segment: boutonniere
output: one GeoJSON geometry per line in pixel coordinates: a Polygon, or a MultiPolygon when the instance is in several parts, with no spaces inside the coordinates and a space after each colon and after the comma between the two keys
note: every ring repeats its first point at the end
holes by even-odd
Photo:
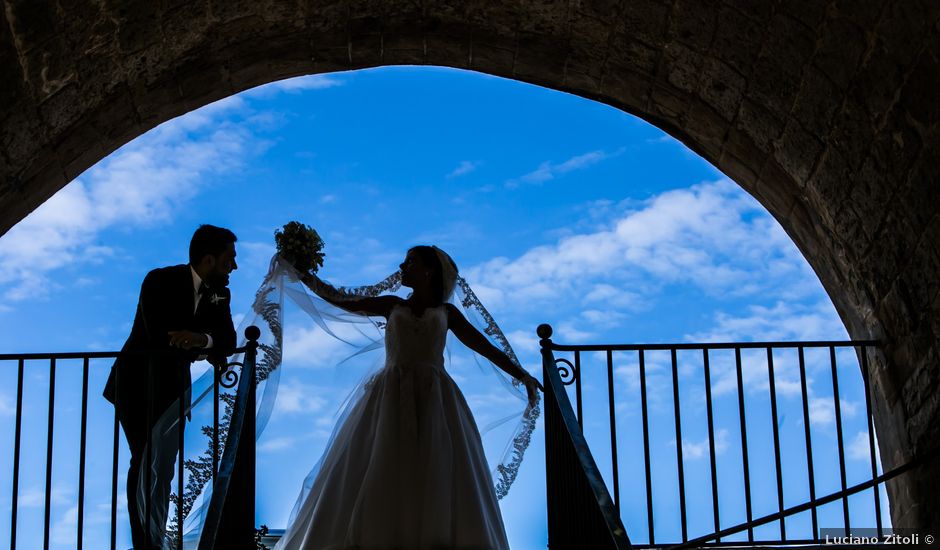
{"type": "Polygon", "coordinates": [[[226,297],[218,294],[212,294],[210,298],[210,300],[213,305],[217,305],[221,302],[227,299],[226,297]]]}

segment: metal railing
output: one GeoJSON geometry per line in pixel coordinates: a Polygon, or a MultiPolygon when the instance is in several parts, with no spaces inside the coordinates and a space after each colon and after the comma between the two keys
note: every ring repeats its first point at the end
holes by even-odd
{"type": "MultiPolygon", "coordinates": [[[[55,489],[53,482],[54,465],[78,462],[74,539],[61,532],[56,533],[60,545],[71,544],[81,550],[86,544],[86,504],[89,460],[97,464],[100,474],[102,462],[110,462],[110,504],[107,511],[109,518],[108,547],[113,550],[118,547],[119,476],[122,445],[118,415],[116,409],[107,421],[111,437],[107,450],[98,444],[89,450],[89,381],[92,374],[99,380],[118,356],[169,356],[181,354],[180,350],[156,350],[149,351],[0,354],[0,370],[9,365],[16,367],[16,394],[13,421],[12,472],[10,511],[10,550],[18,548],[21,500],[27,501],[32,508],[35,495],[22,495],[20,486],[23,473],[24,409],[32,403],[31,410],[46,410],[45,433],[39,436],[34,430],[28,440],[45,439],[42,499],[42,549],[48,549],[52,544],[52,514],[55,489]],[[81,376],[80,388],[70,385],[68,390],[80,390],[77,455],[61,456],[55,452],[57,431],[57,406],[68,410],[72,404],[62,406],[61,401],[75,397],[63,392],[56,376],[73,376],[72,362],[80,362],[81,376]],[[24,398],[29,389],[26,381],[47,379],[48,383],[47,403],[37,408],[33,393],[28,400],[24,398]],[[71,539],[73,543],[66,543],[61,539],[71,539]],[[63,365],[68,365],[69,371],[63,371],[63,365]],[[48,368],[42,371],[44,363],[48,368]]],[[[209,446],[211,454],[211,483],[216,483],[221,469],[230,468],[238,445],[224,446],[225,453],[220,466],[219,435],[227,426],[220,424],[220,389],[232,388],[239,384],[239,374],[230,367],[242,367],[242,387],[246,383],[244,373],[254,369],[257,327],[250,327],[246,332],[250,344],[233,351],[246,354],[245,363],[230,363],[216,369],[213,387],[213,421],[209,446]]],[[[177,532],[173,544],[182,549],[183,508],[180,504],[184,490],[184,447],[183,430],[178,430],[179,434],[176,474],[175,517],[177,532]]],[[[93,431],[101,433],[102,415],[97,413],[93,431]]],[[[181,398],[178,422],[182,425],[186,413],[181,398]]],[[[240,446],[254,456],[254,440],[252,435],[250,446],[240,446]]],[[[25,547],[34,548],[38,541],[27,541],[25,547]]],[[[225,498],[225,490],[214,493],[217,498],[225,498]]],[[[151,410],[152,394],[145,397],[151,410]]],[[[100,476],[93,476],[100,487],[100,476]]],[[[73,419],[66,417],[59,422],[66,422],[73,419]]],[[[30,454],[29,465],[35,465],[30,454]]],[[[150,502],[148,498],[145,504],[149,510],[150,502]]],[[[94,547],[104,547],[100,541],[94,547]]],[[[34,423],[31,417],[26,422],[34,423]]]]}
{"type": "Polygon", "coordinates": [[[575,417],[550,348],[551,327],[542,324],[538,329],[538,334],[542,340],[545,423],[547,508],[548,522],[548,542],[550,548],[582,548],[623,550],[631,548],[629,539],[575,417]]]}
{"type": "Polygon", "coordinates": [[[841,524],[824,526],[852,529],[851,509],[857,513],[861,503],[848,497],[869,489],[872,494],[865,516],[872,517],[879,534],[885,530],[882,492],[885,481],[913,467],[912,463],[882,475],[879,471],[868,370],[868,352],[880,345],[875,341],[843,341],[590,345],[561,345],[550,341],[551,328],[544,324],[539,330],[546,373],[555,375],[574,393],[574,415],[581,430],[590,422],[588,441],[606,473],[616,515],[624,519],[635,547],[754,545],[821,544],[819,510],[823,505],[841,502],[841,524]],[[835,429],[839,490],[821,495],[820,480],[831,485],[832,479],[819,479],[820,462],[814,454],[814,423],[835,429]],[[843,413],[856,414],[863,399],[867,439],[860,432],[852,447],[853,456],[867,455],[871,477],[849,487],[843,413]],[[686,451],[709,463],[692,476],[700,490],[693,495],[697,504],[689,508],[690,459],[686,451]],[[814,375],[831,382],[832,398],[812,394],[810,365],[814,375]],[[839,356],[850,352],[859,360],[854,379],[840,369],[839,356]],[[805,527],[788,532],[786,519],[803,512],[810,515],[805,527]],[[795,418],[802,428],[788,431],[784,443],[780,428],[784,418],[795,418]],[[673,513],[656,515],[655,509],[669,507],[656,500],[677,501],[673,513]],[[776,535],[755,535],[755,528],[776,523],[776,535]],[[687,433],[696,424],[705,437],[692,445],[687,433]],[[627,484],[631,511],[625,511],[620,489],[627,484]],[[626,481],[622,478],[621,462],[635,462],[626,481]],[[760,416],[769,417],[770,430],[756,431],[760,416]],[[660,536],[657,523],[670,523],[671,535],[660,536]],[[632,406],[639,421],[626,428],[632,406]],[[757,513],[758,504],[776,509],[773,513],[757,513]],[[740,483],[721,484],[722,476],[740,479],[740,483]],[[743,518],[730,527],[723,515],[743,518]],[[674,451],[664,452],[664,441],[675,446],[674,451]],[[637,544],[641,532],[646,531],[645,543],[637,544]],[[824,363],[807,364],[811,355],[824,363]],[[624,398],[628,389],[639,400],[624,398]],[[737,432],[737,442],[729,442],[731,432],[737,432]],[[719,426],[718,411],[728,422],[719,426]],[[804,500],[799,505],[787,505],[795,498],[804,500]],[[590,399],[584,399],[585,387],[590,387],[590,399]],[[697,525],[689,528],[692,513],[697,525]],[[682,361],[692,355],[692,365],[682,361]],[[779,401],[785,392],[786,407],[779,401]],[[642,463],[636,460],[642,448],[642,463]],[[683,386],[689,391],[683,400],[683,386]]]}

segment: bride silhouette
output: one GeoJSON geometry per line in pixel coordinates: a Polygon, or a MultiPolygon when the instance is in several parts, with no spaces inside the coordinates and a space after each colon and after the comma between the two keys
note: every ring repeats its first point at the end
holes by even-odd
{"type": "MultiPolygon", "coordinates": [[[[480,433],[463,395],[444,367],[444,347],[450,330],[463,344],[524,385],[532,411],[542,385],[476,329],[450,300],[458,281],[457,268],[451,257],[435,246],[418,246],[410,249],[400,268],[400,284],[414,291],[406,298],[390,295],[365,297],[339,291],[311,274],[300,275],[300,280],[320,298],[348,312],[385,318],[385,365],[367,379],[335,429],[334,436],[298,498],[288,527],[275,549],[401,548],[506,549],[508,544],[497,500],[498,486],[504,493],[516,472],[499,471],[510,478],[495,485],[483,451],[480,433]]],[[[523,446],[511,468],[517,468],[523,446]]]]}

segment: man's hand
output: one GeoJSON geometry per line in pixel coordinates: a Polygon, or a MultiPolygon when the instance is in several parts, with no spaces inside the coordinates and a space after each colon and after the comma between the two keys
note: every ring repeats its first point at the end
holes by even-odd
{"type": "Polygon", "coordinates": [[[208,337],[204,334],[183,330],[185,331],[168,331],[170,347],[176,347],[187,350],[195,348],[204,348],[208,343],[208,337]]]}

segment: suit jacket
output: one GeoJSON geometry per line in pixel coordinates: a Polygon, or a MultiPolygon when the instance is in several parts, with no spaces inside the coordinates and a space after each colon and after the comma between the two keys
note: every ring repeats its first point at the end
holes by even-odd
{"type": "Polygon", "coordinates": [[[149,355],[122,356],[115,360],[103,395],[120,410],[134,409],[145,414],[148,392],[153,396],[153,410],[156,418],[180,396],[191,384],[190,365],[202,353],[209,353],[210,357],[221,358],[231,354],[237,344],[230,308],[230,292],[228,288],[213,288],[202,294],[195,314],[193,280],[190,265],[184,264],[154,269],[148,273],[143,282],[132,330],[121,351],[160,349],[170,349],[168,331],[188,330],[211,335],[214,347],[209,350],[193,350],[176,354],[153,356],[152,385],[148,380],[149,355]]]}

